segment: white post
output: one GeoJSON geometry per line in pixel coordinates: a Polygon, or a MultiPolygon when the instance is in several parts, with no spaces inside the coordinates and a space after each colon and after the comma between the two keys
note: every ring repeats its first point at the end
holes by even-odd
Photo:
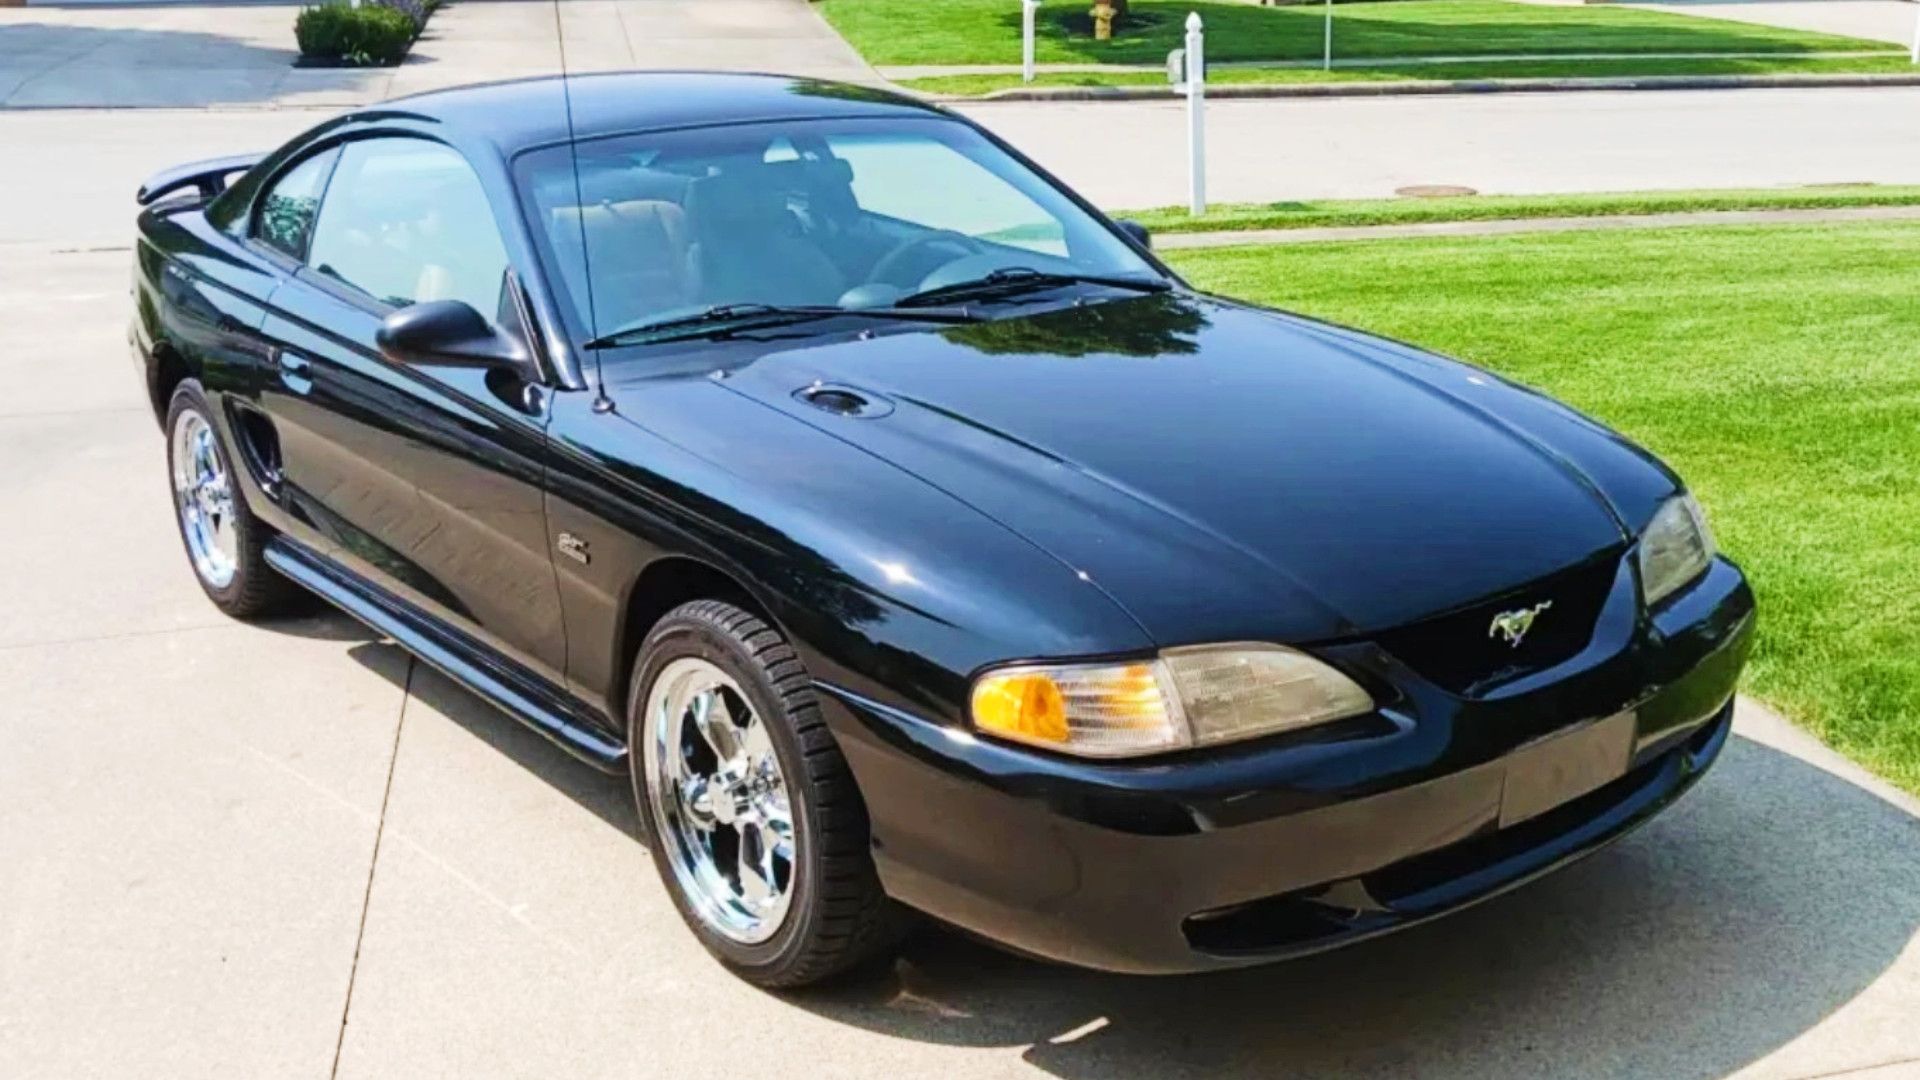
{"type": "Polygon", "coordinates": [[[1204,130],[1205,76],[1204,38],[1202,19],[1197,12],[1191,12],[1186,21],[1185,57],[1188,110],[1188,138],[1190,161],[1190,212],[1197,217],[1205,212],[1205,153],[1204,130]]]}
{"type": "Polygon", "coordinates": [[[1036,12],[1042,0],[1022,0],[1023,44],[1023,60],[1022,65],[1023,83],[1033,83],[1035,75],[1035,30],[1036,12]]]}
{"type": "Polygon", "coordinates": [[[1331,63],[1333,32],[1333,0],[1326,0],[1324,7],[1323,62],[1323,70],[1330,71],[1331,63]]]}

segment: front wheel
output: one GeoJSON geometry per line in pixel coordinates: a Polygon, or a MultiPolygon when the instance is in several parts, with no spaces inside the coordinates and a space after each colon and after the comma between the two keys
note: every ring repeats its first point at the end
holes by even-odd
{"type": "Polygon", "coordinates": [[[881,891],[869,851],[868,822],[851,775],[818,711],[805,670],[787,642],[760,618],[722,601],[695,601],[672,611],[651,631],[643,647],[627,711],[635,799],[658,871],[682,916],[708,950],[746,980],[767,987],[794,987],[824,980],[892,947],[905,925],[904,915],[881,891]]]}

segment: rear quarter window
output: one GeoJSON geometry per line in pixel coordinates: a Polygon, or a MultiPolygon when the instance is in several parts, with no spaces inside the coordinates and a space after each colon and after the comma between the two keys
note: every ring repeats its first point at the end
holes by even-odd
{"type": "Polygon", "coordinates": [[[318,214],[323,190],[338,154],[337,148],[324,151],[306,159],[280,175],[265,192],[257,206],[252,233],[256,240],[296,260],[304,258],[318,214]]]}

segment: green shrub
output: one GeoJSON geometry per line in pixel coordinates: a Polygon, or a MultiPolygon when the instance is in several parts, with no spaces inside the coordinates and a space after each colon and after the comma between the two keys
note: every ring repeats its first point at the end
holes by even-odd
{"type": "Polygon", "coordinates": [[[339,60],[355,66],[387,66],[398,64],[406,55],[419,29],[413,17],[404,11],[371,2],[354,7],[344,3],[329,3],[303,9],[296,18],[295,35],[300,51],[305,56],[339,60]]]}

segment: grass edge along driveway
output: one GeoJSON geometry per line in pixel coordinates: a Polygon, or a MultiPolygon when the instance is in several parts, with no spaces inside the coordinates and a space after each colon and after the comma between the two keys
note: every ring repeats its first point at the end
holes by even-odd
{"type": "Polygon", "coordinates": [[[1920,222],[1383,240],[1171,252],[1168,259],[1200,287],[1373,330],[1465,359],[1558,397],[1624,432],[1667,460],[1702,498],[1722,547],[1749,572],[1760,601],[1760,635],[1745,686],[1840,750],[1908,791],[1920,792],[1920,368],[1913,364],[1913,343],[1920,340],[1920,306],[1911,303],[1911,283],[1920,270],[1920,222]]]}
{"type": "MultiPolygon", "coordinates": [[[[1563,55],[1573,53],[1807,53],[1889,49],[1887,44],[1787,29],[1612,6],[1545,6],[1498,0],[1395,0],[1388,2],[1339,4],[1335,9],[1335,56],[1346,60],[1446,56],[1563,55]]],[[[1110,42],[1093,40],[1083,0],[1050,0],[1038,11],[1036,58],[1039,63],[1163,63],[1167,51],[1180,46],[1187,12],[1199,12],[1207,26],[1210,61],[1318,60],[1322,46],[1322,12],[1318,5],[1269,7],[1229,0],[1133,0],[1136,25],[1123,27],[1110,42]]],[[[819,12],[872,65],[1019,64],[1021,39],[1019,5],[1001,0],[820,0],[819,12]]]]}
{"type": "Polygon", "coordinates": [[[1434,198],[1401,198],[1350,200],[1306,200],[1265,203],[1211,204],[1204,215],[1195,217],[1183,206],[1113,211],[1112,216],[1139,222],[1157,234],[1334,227],[1376,226],[1570,217],[1630,216],[1711,211],[1817,209],[1920,205],[1920,185],[1852,185],[1839,184],[1750,189],[1719,189],[1535,195],[1480,195],[1434,198]]]}

